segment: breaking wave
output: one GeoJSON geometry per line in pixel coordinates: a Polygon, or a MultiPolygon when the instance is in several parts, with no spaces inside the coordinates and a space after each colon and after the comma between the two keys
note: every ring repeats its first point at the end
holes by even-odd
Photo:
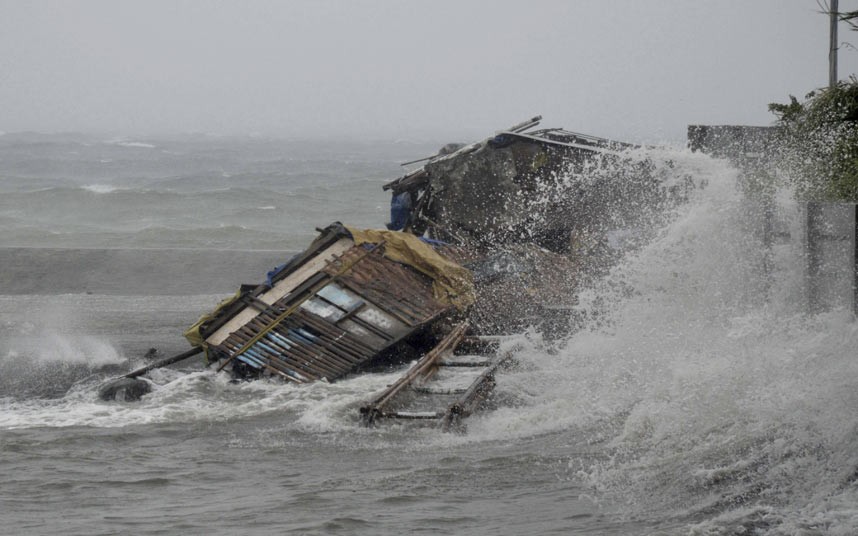
{"type": "Polygon", "coordinates": [[[771,266],[764,268],[765,249],[753,227],[753,211],[736,186],[736,172],[723,163],[694,155],[675,154],[671,158],[707,183],[647,247],[630,256],[580,298],[579,315],[592,320],[553,349],[535,339],[519,354],[520,368],[504,379],[502,389],[516,403],[470,423],[472,432],[488,440],[546,434],[568,435],[571,442],[598,447],[604,455],[595,462],[579,456],[569,458],[566,478],[588,484],[596,495],[622,503],[630,519],[651,518],[654,512],[669,513],[667,521],[681,527],[677,533],[710,534],[854,534],[858,526],[858,418],[853,410],[858,400],[858,364],[853,355],[858,342],[858,325],[850,311],[836,310],[811,316],[804,312],[798,209],[785,191],[777,214],[794,239],[773,246],[771,266]]]}
{"type": "Polygon", "coordinates": [[[118,370],[115,366],[125,361],[108,341],[89,335],[71,334],[48,330],[33,336],[16,336],[4,341],[4,348],[0,348],[0,400],[39,400],[64,397],[74,383],[101,370],[107,369],[118,370]]]}
{"type": "Polygon", "coordinates": [[[102,184],[90,184],[82,186],[81,189],[97,194],[106,194],[114,192],[123,189],[117,186],[106,184],[102,184]]]}

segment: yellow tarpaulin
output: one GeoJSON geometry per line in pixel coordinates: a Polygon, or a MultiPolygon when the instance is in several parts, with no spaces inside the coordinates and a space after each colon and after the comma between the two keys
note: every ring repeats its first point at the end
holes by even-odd
{"type": "Polygon", "coordinates": [[[362,230],[346,227],[352,235],[356,245],[384,242],[384,256],[391,260],[405,264],[432,278],[433,282],[433,292],[436,299],[443,303],[450,304],[462,309],[474,303],[475,299],[472,273],[462,266],[438,253],[433,247],[411,233],[385,230],[362,230]]]}

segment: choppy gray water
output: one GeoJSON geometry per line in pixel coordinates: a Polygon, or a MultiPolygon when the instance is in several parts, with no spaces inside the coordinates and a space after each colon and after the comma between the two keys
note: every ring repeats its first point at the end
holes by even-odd
{"type": "MultiPolygon", "coordinates": [[[[331,144],[200,138],[172,140],[101,140],[77,136],[0,136],[0,372],[0,534],[399,534],[413,531],[436,534],[855,534],[858,530],[858,417],[858,363],[855,359],[858,326],[845,310],[809,316],[802,310],[799,285],[800,251],[787,241],[773,251],[771,280],[759,275],[760,246],[749,229],[733,171],[725,164],[679,150],[652,153],[704,185],[650,244],[581,297],[581,308],[599,321],[558,343],[548,344],[533,332],[518,336],[517,367],[500,376],[494,410],[471,418],[466,436],[401,426],[367,429],[358,425],[357,405],[397,377],[395,372],[299,387],[263,382],[236,384],[196,364],[152,373],[155,391],[138,404],[98,402],[94,389],[105,377],[141,364],[141,354],[154,345],[165,355],[186,348],[179,332],[240,283],[259,280],[275,262],[306,245],[317,227],[338,220],[361,226],[380,226],[386,220],[387,201],[379,186],[400,172],[398,162],[430,154],[436,146],[416,143],[331,144]]],[[[795,208],[784,194],[779,218],[797,234],[795,208]]]]}

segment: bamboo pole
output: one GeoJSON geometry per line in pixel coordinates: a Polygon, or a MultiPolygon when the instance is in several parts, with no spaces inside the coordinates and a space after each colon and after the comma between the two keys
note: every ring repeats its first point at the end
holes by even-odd
{"type": "Polygon", "coordinates": [[[203,350],[202,346],[195,346],[190,350],[145,366],[122,376],[122,378],[126,378],[133,379],[155,369],[160,368],[185,360],[202,352],[203,350]]]}

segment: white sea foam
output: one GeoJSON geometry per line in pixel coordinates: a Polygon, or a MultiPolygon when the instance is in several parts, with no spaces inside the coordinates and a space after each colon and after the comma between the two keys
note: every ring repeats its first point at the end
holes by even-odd
{"type": "Polygon", "coordinates": [[[36,426],[63,427],[71,426],[118,427],[131,425],[176,422],[214,422],[252,417],[277,411],[280,422],[289,423],[297,430],[313,433],[360,432],[355,406],[356,401],[364,399],[367,393],[379,390],[392,380],[393,374],[364,377],[356,382],[345,381],[332,384],[321,382],[304,386],[296,386],[275,381],[232,383],[228,375],[216,373],[213,369],[195,372],[185,372],[165,369],[155,371],[148,376],[154,390],[137,402],[104,402],[97,399],[98,380],[89,379],[73,387],[65,397],[53,400],[35,399],[16,400],[0,398],[0,429],[15,429],[36,426]]]}
{"type": "Polygon", "coordinates": [[[143,142],[125,140],[123,139],[118,139],[114,140],[109,140],[105,142],[105,143],[117,146],[131,148],[139,148],[152,149],[156,148],[156,145],[151,144],[143,142]]]}
{"type": "Polygon", "coordinates": [[[104,184],[88,184],[80,187],[84,190],[97,194],[106,194],[114,192],[123,189],[114,185],[104,184]]]}

